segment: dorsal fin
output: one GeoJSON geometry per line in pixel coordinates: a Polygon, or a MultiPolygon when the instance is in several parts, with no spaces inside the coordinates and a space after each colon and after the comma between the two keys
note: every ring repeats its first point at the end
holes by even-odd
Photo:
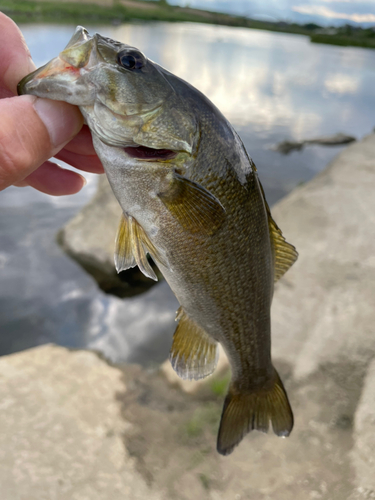
{"type": "Polygon", "coordinates": [[[271,213],[269,206],[266,200],[262,184],[258,180],[267,213],[271,244],[274,250],[275,261],[274,266],[275,266],[274,281],[278,281],[294,263],[298,257],[298,253],[295,247],[287,242],[284,237],[281,230],[273,219],[271,213]]]}
{"type": "Polygon", "coordinates": [[[198,380],[212,374],[217,364],[218,358],[218,347],[217,342],[213,339],[194,321],[187,316],[184,310],[180,307],[177,313],[176,319],[179,323],[174,334],[172,347],[170,353],[170,359],[172,366],[176,372],[181,378],[198,380]]]}
{"type": "Polygon", "coordinates": [[[275,269],[274,280],[275,282],[280,279],[293,264],[298,258],[298,253],[293,245],[289,244],[283,236],[281,231],[274,220],[269,212],[268,220],[271,242],[273,243],[275,255],[275,269]]]}
{"type": "Polygon", "coordinates": [[[168,268],[167,260],[149,239],[142,227],[131,215],[123,214],[121,219],[116,238],[115,257],[115,265],[118,272],[134,267],[137,265],[144,275],[156,281],[158,279],[147,259],[147,252],[155,260],[168,268]]]}

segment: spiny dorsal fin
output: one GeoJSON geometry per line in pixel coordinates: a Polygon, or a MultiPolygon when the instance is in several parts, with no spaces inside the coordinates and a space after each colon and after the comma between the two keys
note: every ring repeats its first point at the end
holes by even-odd
{"type": "Polygon", "coordinates": [[[151,255],[153,259],[168,267],[167,259],[157,249],[150,240],[140,224],[131,216],[123,214],[120,223],[116,238],[115,259],[115,264],[117,272],[119,272],[134,267],[137,265],[144,275],[156,281],[158,280],[154,272],[147,259],[147,252],[151,255]]]}
{"type": "Polygon", "coordinates": [[[214,196],[202,186],[195,182],[183,177],[174,171],[173,178],[167,191],[158,195],[166,207],[180,223],[185,229],[192,233],[196,233],[206,235],[212,235],[220,228],[225,219],[225,210],[217,198],[214,196]]]}
{"type": "Polygon", "coordinates": [[[170,359],[172,366],[178,375],[183,379],[192,379],[197,380],[212,374],[217,364],[218,358],[218,347],[217,342],[210,337],[198,324],[189,318],[180,306],[176,319],[179,323],[174,334],[172,347],[170,353],[170,359]]]}
{"type": "Polygon", "coordinates": [[[254,429],[264,432],[268,432],[270,422],[271,422],[274,433],[281,437],[288,437],[293,427],[293,415],[286,392],[279,376],[275,370],[275,375],[272,383],[269,388],[251,392],[243,392],[237,389],[232,383],[225,400],[221,419],[217,442],[217,449],[220,454],[225,455],[229,455],[247,433],[254,429]]]}
{"type": "Polygon", "coordinates": [[[274,282],[278,281],[294,263],[298,257],[298,253],[295,247],[287,242],[283,236],[282,232],[272,217],[270,209],[265,197],[263,187],[259,181],[260,186],[267,213],[271,243],[274,249],[275,257],[275,265],[274,282]]]}

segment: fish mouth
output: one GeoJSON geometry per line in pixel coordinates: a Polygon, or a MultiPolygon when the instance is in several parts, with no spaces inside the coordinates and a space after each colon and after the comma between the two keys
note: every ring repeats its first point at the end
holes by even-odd
{"type": "Polygon", "coordinates": [[[18,95],[22,95],[31,93],[35,94],[43,81],[43,89],[40,90],[44,93],[43,97],[46,97],[46,93],[53,92],[48,86],[48,82],[56,86],[56,77],[58,76],[60,80],[62,77],[70,83],[74,80],[78,78],[80,74],[79,69],[69,64],[57,57],[45,65],[24,77],[17,85],[17,89],[18,95]]]}
{"type": "Polygon", "coordinates": [[[83,74],[88,71],[87,67],[93,54],[94,40],[83,27],[77,27],[76,31],[63,51],[55,58],[46,64],[23,78],[18,84],[17,89],[18,95],[31,94],[39,97],[65,101],[75,105],[90,105],[93,101],[93,96],[88,87],[87,82],[79,82],[83,74]]]}
{"type": "Polygon", "coordinates": [[[138,145],[134,146],[125,147],[124,150],[128,156],[129,155],[132,158],[145,161],[164,161],[174,159],[178,155],[177,151],[166,149],[155,149],[145,146],[138,145]]]}
{"type": "Polygon", "coordinates": [[[116,93],[123,74],[119,69],[119,64],[116,51],[129,46],[97,35],[90,36],[85,28],[79,26],[64,50],[54,59],[25,77],[19,83],[17,89],[19,95],[30,94],[42,98],[63,101],[79,107],[91,131],[106,145],[123,148],[128,157],[137,160],[167,162],[174,159],[181,153],[192,155],[192,142],[190,132],[171,133],[169,128],[165,126],[155,135],[154,127],[156,122],[162,122],[164,115],[170,112],[169,107],[165,105],[172,90],[166,91],[160,95],[153,93],[152,80],[145,93],[138,96],[138,83],[126,75],[124,85],[124,91],[116,93]],[[136,94],[137,99],[130,93],[129,99],[125,91],[129,90],[136,94]],[[131,83],[126,86],[127,78],[131,83]]]}

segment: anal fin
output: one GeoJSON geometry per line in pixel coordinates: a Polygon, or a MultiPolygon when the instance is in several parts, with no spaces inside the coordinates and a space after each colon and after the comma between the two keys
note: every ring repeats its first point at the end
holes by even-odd
{"type": "Polygon", "coordinates": [[[196,380],[201,379],[213,373],[218,361],[218,347],[217,342],[210,337],[198,324],[189,318],[180,306],[176,320],[180,320],[173,337],[173,342],[170,354],[170,359],[172,366],[178,375],[183,379],[191,379],[196,380]]]}
{"type": "Polygon", "coordinates": [[[168,267],[166,259],[150,240],[140,224],[130,215],[123,214],[121,219],[116,238],[115,257],[115,264],[117,272],[120,272],[136,266],[137,265],[144,275],[156,281],[158,279],[147,259],[147,253],[149,253],[153,259],[165,266],[168,267]]]}

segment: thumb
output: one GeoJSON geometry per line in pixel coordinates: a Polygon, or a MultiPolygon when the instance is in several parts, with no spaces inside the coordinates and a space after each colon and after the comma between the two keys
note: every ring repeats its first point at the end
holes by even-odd
{"type": "Polygon", "coordinates": [[[34,96],[27,95],[16,97],[0,100],[0,114],[2,118],[0,122],[0,191],[16,182],[20,182],[49,158],[53,156],[78,133],[83,124],[83,118],[77,107],[68,104],[64,102],[38,98],[34,96]]]}

